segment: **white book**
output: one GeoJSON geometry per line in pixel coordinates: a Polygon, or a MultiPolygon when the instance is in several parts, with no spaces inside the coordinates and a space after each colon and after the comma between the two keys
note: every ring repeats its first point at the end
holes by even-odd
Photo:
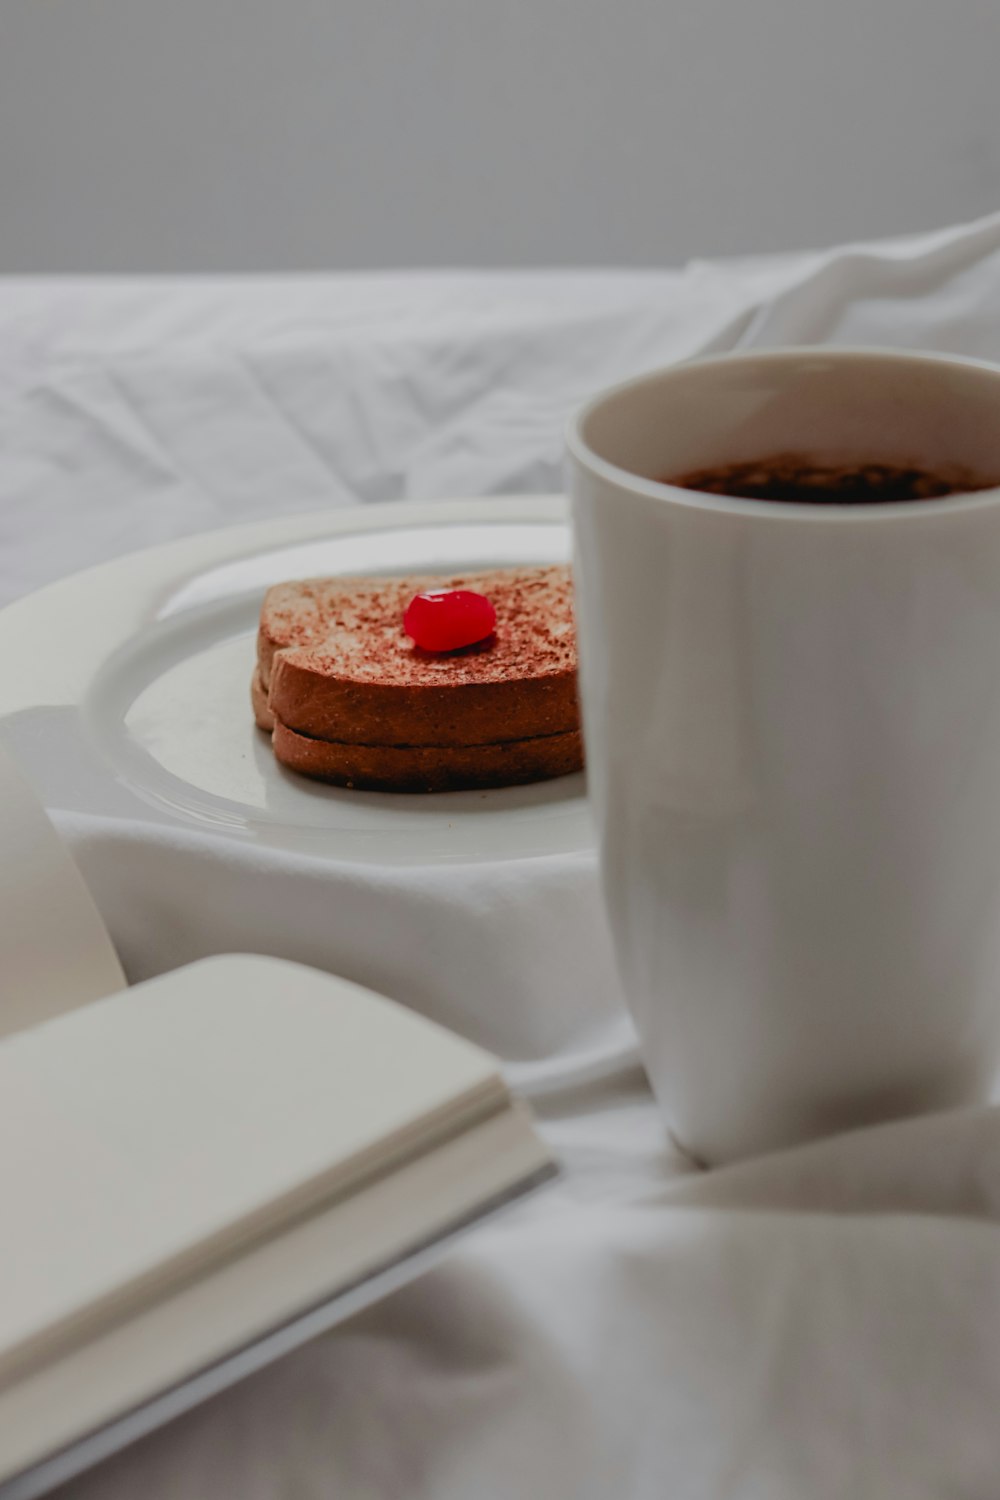
{"type": "Polygon", "coordinates": [[[7,758],[0,752],[0,825],[6,838],[0,900],[0,1500],[29,1500],[417,1275],[461,1231],[548,1178],[555,1169],[522,1104],[509,1094],[493,1058],[434,1024],[360,987],[297,965],[244,955],[213,958],[128,989],[101,918],[56,832],[7,758]]]}

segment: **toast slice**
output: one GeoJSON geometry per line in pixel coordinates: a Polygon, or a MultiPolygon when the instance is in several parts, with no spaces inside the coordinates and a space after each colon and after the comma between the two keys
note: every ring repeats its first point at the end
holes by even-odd
{"type": "Polygon", "coordinates": [[[272,731],[276,757],[291,768],[343,784],[405,790],[497,785],[541,779],[579,769],[582,763],[571,576],[567,566],[509,568],[450,576],[342,577],[283,583],[268,589],[260,616],[257,669],[251,691],[259,727],[272,731]],[[468,588],[489,596],[497,613],[496,631],[488,640],[454,652],[434,653],[420,650],[403,632],[403,612],[414,594],[430,588],[468,588]]]}
{"type": "Polygon", "coordinates": [[[413,745],[475,745],[578,730],[576,642],[568,566],[501,569],[446,578],[427,576],[318,579],[277,585],[268,591],[262,608],[258,646],[259,675],[273,715],[299,734],[346,743],[413,745]],[[495,635],[485,642],[448,654],[421,651],[405,634],[401,620],[412,595],[428,588],[468,588],[489,596],[498,615],[495,635]]]}
{"type": "Polygon", "coordinates": [[[276,720],[271,741],[275,757],[286,768],[319,780],[351,788],[381,791],[433,793],[521,784],[554,778],[582,769],[582,745],[580,731],[474,746],[374,746],[340,743],[300,736],[276,720]]]}

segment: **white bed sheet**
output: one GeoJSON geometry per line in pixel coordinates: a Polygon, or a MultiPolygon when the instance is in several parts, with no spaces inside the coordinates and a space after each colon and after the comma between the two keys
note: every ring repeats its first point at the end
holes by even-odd
{"type": "MultiPolygon", "coordinates": [[[[479,1235],[420,1283],[70,1485],[74,1499],[238,1500],[484,1500],[545,1495],[546,1500],[783,1500],[944,1496],[995,1500],[1000,1457],[1000,1117],[985,1109],[882,1127],[712,1174],[695,1173],[670,1148],[639,1071],[617,1047],[629,1031],[606,968],[597,971],[605,992],[604,1077],[557,1087],[564,1031],[547,1032],[525,1004],[498,1038],[515,1076],[531,1077],[546,1131],[568,1166],[565,1183],[479,1235]]],[[[878,245],[648,273],[438,274],[152,281],[0,281],[0,597],[6,599],[98,559],[170,537],[275,513],[402,498],[546,491],[562,486],[561,424],[589,391],[664,361],[732,347],[829,342],[943,349],[1000,360],[1000,215],[978,224],[878,245]]],[[[114,929],[131,856],[90,828],[66,828],[114,929]]],[[[517,982],[544,1019],[550,975],[527,960],[517,982]]],[[[448,1018],[482,1034],[472,950],[466,956],[465,1014],[448,1018]]],[[[592,866],[572,899],[593,902],[592,866]]]]}

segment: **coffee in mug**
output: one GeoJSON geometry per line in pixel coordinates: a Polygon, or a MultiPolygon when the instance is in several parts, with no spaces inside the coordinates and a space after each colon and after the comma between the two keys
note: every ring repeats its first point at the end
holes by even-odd
{"type": "Polygon", "coordinates": [[[919,465],[870,459],[848,463],[823,462],[806,454],[786,453],[663,477],[663,483],[692,490],[740,498],[799,504],[869,505],[922,501],[991,488],[996,482],[955,465],[935,471],[919,465]]]}

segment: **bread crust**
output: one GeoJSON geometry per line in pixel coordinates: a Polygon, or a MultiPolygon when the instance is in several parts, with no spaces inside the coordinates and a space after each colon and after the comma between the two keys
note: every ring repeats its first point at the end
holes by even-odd
{"type": "Polygon", "coordinates": [[[582,739],[579,730],[489,745],[465,746],[391,746],[333,742],[300,735],[275,719],[271,741],[276,759],[289,770],[326,782],[359,789],[406,793],[427,793],[486,788],[534,782],[569,774],[583,768],[582,739]]]}
{"type": "Polygon", "coordinates": [[[275,721],[268,704],[267,692],[263,685],[259,666],[254,672],[251,684],[251,699],[255,720],[259,728],[268,732],[273,731],[275,721]]]}
{"type": "Polygon", "coordinates": [[[476,746],[571,731],[578,723],[576,671],[505,683],[457,683],[451,686],[395,686],[389,683],[363,684],[336,679],[310,665],[298,663],[279,654],[274,665],[269,696],[271,711],[297,731],[311,737],[347,743],[374,744],[476,746]]]}

